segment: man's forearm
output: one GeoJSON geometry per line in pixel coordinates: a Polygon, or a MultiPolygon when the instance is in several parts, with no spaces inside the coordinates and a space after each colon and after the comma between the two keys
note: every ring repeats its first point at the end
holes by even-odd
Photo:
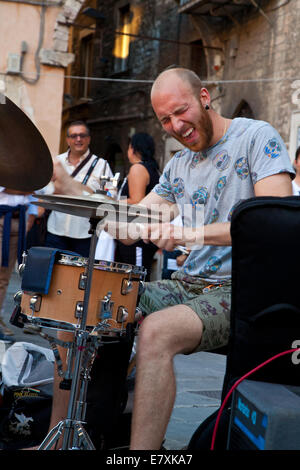
{"type": "Polygon", "coordinates": [[[225,246],[230,246],[232,242],[231,240],[230,227],[230,222],[223,223],[215,223],[204,226],[204,245],[225,246]]]}
{"type": "Polygon", "coordinates": [[[139,224],[136,231],[139,236],[134,239],[134,237],[129,237],[129,232],[125,232],[124,240],[118,233],[116,238],[119,238],[124,244],[129,245],[140,237],[145,241],[151,241],[160,248],[169,251],[175,250],[177,246],[184,246],[190,250],[200,250],[204,245],[225,246],[231,246],[230,223],[226,223],[216,223],[195,228],[191,227],[178,226],[169,223],[155,224],[139,224]]]}
{"type": "Polygon", "coordinates": [[[68,179],[67,179],[62,183],[64,184],[58,183],[56,180],[54,183],[55,188],[54,190],[54,194],[65,194],[69,195],[78,196],[82,195],[84,192],[93,193],[93,190],[87,186],[80,183],[80,182],[76,181],[72,178],[68,179]]]}
{"type": "MultiPolygon", "coordinates": [[[[224,223],[215,223],[202,226],[197,228],[185,227],[182,228],[182,239],[177,238],[177,244],[185,246],[191,249],[196,246],[198,248],[206,245],[219,246],[231,246],[230,222],[226,222],[224,223]]],[[[175,228],[174,233],[179,232],[180,234],[181,227],[175,228]]]]}

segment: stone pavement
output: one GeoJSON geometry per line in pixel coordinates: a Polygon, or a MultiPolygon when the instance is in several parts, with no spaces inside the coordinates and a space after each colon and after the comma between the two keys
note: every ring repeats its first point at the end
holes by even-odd
{"type": "Polygon", "coordinates": [[[181,449],[187,445],[193,433],[204,419],[213,413],[220,405],[221,392],[225,368],[225,356],[205,352],[201,352],[188,356],[179,355],[175,359],[175,366],[177,381],[177,394],[175,404],[166,435],[165,447],[170,450],[174,450],[181,449]]]}
{"type": "MultiPolygon", "coordinates": [[[[175,368],[177,380],[177,393],[175,405],[167,431],[164,446],[167,450],[174,450],[183,449],[188,443],[194,432],[202,421],[216,410],[220,405],[220,399],[221,391],[225,369],[225,356],[209,353],[202,352],[187,356],[180,355],[175,358],[175,368]]],[[[45,347],[49,347],[49,342],[37,335],[24,334],[22,329],[13,326],[9,324],[9,320],[14,308],[13,296],[20,289],[21,281],[18,274],[14,273],[11,279],[4,304],[4,309],[6,322],[14,332],[14,341],[21,341],[30,342],[45,347]]],[[[128,401],[132,401],[132,396],[130,396],[128,401]]]]}

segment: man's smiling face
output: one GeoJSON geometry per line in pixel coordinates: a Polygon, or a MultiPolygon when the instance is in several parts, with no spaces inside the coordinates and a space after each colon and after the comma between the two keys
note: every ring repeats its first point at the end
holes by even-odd
{"type": "Polygon", "coordinates": [[[69,128],[68,132],[67,141],[68,145],[73,153],[83,155],[88,150],[90,142],[91,139],[85,126],[81,125],[74,125],[69,128]]]}

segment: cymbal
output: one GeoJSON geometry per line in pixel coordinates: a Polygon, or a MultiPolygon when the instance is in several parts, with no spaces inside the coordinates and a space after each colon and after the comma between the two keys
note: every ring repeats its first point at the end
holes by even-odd
{"type": "Polygon", "coordinates": [[[34,204],[48,209],[81,217],[98,219],[100,220],[107,216],[120,220],[120,217],[114,217],[119,215],[123,216],[122,221],[126,215],[126,221],[130,222],[135,221],[139,223],[153,223],[160,222],[159,212],[154,213],[145,207],[140,205],[135,205],[125,204],[121,202],[100,194],[91,194],[91,196],[79,196],[57,195],[36,195],[40,200],[33,203],[34,204]]]}
{"type": "Polygon", "coordinates": [[[26,192],[32,192],[47,185],[51,178],[53,173],[53,165],[50,152],[46,143],[39,131],[27,115],[7,97],[4,97],[4,103],[0,103],[0,185],[6,188],[26,192]]]}
{"type": "MultiPolygon", "coordinates": [[[[118,221],[118,217],[115,216],[122,213],[122,204],[104,195],[94,194],[90,196],[83,196],[47,195],[40,195],[39,198],[48,200],[41,200],[33,202],[34,205],[40,206],[46,209],[66,213],[70,215],[99,220],[99,221],[106,217],[109,219],[111,217],[113,221],[118,221]],[[73,204],[67,202],[72,200],[73,204]],[[102,204],[98,202],[102,200],[102,204]],[[93,205],[97,202],[96,206],[93,205]]],[[[160,223],[160,217],[153,217],[152,212],[145,213],[145,207],[137,205],[127,205],[123,204],[123,209],[127,208],[126,217],[126,222],[130,223],[133,222],[141,224],[144,223],[160,223]],[[138,210],[143,209],[144,214],[140,214],[138,210]],[[134,208],[136,210],[129,211],[134,208]]],[[[175,246],[173,250],[178,250],[185,254],[190,254],[184,246],[175,246]]]]}
{"type": "Polygon", "coordinates": [[[86,205],[91,208],[97,208],[101,204],[110,204],[115,207],[125,207],[124,203],[122,206],[121,202],[102,194],[92,193],[94,194],[88,195],[74,196],[76,195],[52,194],[39,194],[35,196],[40,199],[51,202],[66,204],[74,206],[81,205],[86,205]]]}
{"type": "Polygon", "coordinates": [[[31,203],[42,207],[46,209],[65,213],[70,215],[82,217],[87,218],[101,219],[102,218],[99,214],[97,217],[97,209],[92,208],[87,206],[73,205],[45,201],[36,201],[31,203]]]}
{"type": "Polygon", "coordinates": [[[105,213],[112,214],[126,214],[128,217],[141,218],[153,223],[162,221],[159,212],[151,210],[144,206],[136,204],[126,204],[121,201],[117,201],[105,195],[94,193],[89,196],[49,195],[37,195],[38,198],[42,200],[42,202],[35,202],[35,204],[44,207],[50,208],[49,205],[51,204],[51,210],[55,210],[68,213],[72,215],[77,215],[84,217],[102,218],[105,213]]]}

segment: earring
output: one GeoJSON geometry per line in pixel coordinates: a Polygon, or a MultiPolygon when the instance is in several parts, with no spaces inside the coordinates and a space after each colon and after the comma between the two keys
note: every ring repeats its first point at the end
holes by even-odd
{"type": "Polygon", "coordinates": [[[208,104],[206,104],[205,107],[206,110],[209,110],[210,108],[208,104]]]}

